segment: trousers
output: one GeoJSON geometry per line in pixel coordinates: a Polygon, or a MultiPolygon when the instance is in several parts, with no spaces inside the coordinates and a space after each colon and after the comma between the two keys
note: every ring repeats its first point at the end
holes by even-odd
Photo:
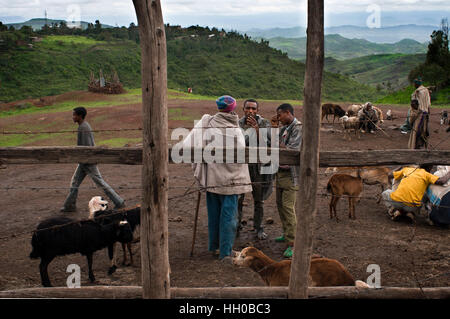
{"type": "Polygon", "coordinates": [[[296,198],[296,194],[299,188],[298,186],[294,186],[292,180],[290,171],[280,171],[277,173],[276,184],[276,200],[279,216],[282,224],[283,232],[286,241],[289,243],[293,242],[295,238],[296,227],[297,223],[295,210],[296,198]]]}
{"type": "MultiPolygon", "coordinates": [[[[252,186],[252,194],[254,205],[253,223],[254,229],[258,230],[262,229],[262,221],[264,213],[263,187],[264,178],[259,173],[257,168],[254,164],[252,167],[250,163],[249,169],[251,180],[254,184],[252,186]]],[[[243,203],[245,199],[245,193],[239,196],[238,205],[238,225],[240,225],[243,215],[243,203]]]]}
{"type": "Polygon", "coordinates": [[[421,207],[414,207],[406,205],[405,203],[399,202],[392,200],[390,196],[393,191],[394,190],[389,189],[387,190],[386,190],[382,193],[382,197],[384,201],[385,206],[389,209],[392,208],[401,210],[407,212],[417,213],[419,212],[421,207]]]}
{"type": "Polygon", "coordinates": [[[238,195],[225,195],[208,192],[206,194],[208,217],[208,234],[209,238],[208,247],[208,251],[214,251],[220,249],[219,259],[221,259],[231,255],[237,228],[237,213],[238,195]]]}
{"type": "Polygon", "coordinates": [[[72,177],[71,181],[71,185],[69,193],[65,200],[64,205],[64,209],[72,209],[76,207],[76,200],[78,195],[78,191],[79,187],[84,179],[87,175],[91,177],[95,184],[102,189],[115,205],[117,208],[123,205],[124,201],[103,179],[98,169],[97,165],[93,164],[78,164],[78,165],[72,177]]]}

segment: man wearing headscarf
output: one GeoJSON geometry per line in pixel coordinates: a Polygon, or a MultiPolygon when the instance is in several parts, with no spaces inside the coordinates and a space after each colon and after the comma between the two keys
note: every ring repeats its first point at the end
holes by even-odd
{"type": "Polygon", "coordinates": [[[431,101],[429,90],[425,87],[423,86],[421,77],[418,77],[418,78],[414,80],[414,85],[416,89],[413,93],[411,97],[411,100],[415,100],[414,99],[418,100],[419,104],[419,109],[423,112],[430,113],[431,101]]]}
{"type": "Polygon", "coordinates": [[[378,115],[371,102],[366,102],[363,108],[358,112],[358,116],[360,120],[361,126],[361,130],[364,134],[365,131],[372,133],[374,133],[374,132],[376,128],[375,124],[378,122],[378,115]]]}
{"type": "Polygon", "coordinates": [[[430,110],[431,106],[431,101],[430,94],[428,89],[422,85],[422,79],[419,77],[413,81],[416,89],[411,96],[411,100],[417,100],[419,105],[418,106],[420,113],[412,130],[414,130],[417,136],[420,137],[415,144],[414,148],[419,149],[423,147],[427,148],[427,139],[429,135],[428,127],[430,110]]]}
{"type": "MultiPolygon", "coordinates": [[[[251,192],[252,188],[247,164],[233,163],[218,163],[211,161],[193,164],[194,176],[202,189],[206,190],[206,194],[208,218],[208,250],[215,254],[219,253],[219,259],[231,264],[232,249],[236,235],[237,226],[238,200],[240,194],[251,192]]],[[[183,141],[184,146],[203,148],[207,146],[211,149],[218,147],[236,147],[240,150],[245,151],[245,138],[239,126],[239,116],[233,111],[236,107],[236,101],[233,97],[227,95],[219,97],[216,101],[218,112],[214,115],[205,114],[183,141]],[[237,145],[233,144],[236,137],[237,145]],[[232,145],[226,145],[232,141],[232,145]]],[[[203,156],[208,155],[205,149],[203,156]]]]}

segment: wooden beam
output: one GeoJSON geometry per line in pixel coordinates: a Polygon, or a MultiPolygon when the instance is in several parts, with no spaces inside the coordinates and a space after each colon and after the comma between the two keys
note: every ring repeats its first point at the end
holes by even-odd
{"type": "Polygon", "coordinates": [[[319,161],[321,98],[322,77],[324,58],[324,0],[308,0],[307,54],[304,87],[303,127],[302,142],[300,157],[300,173],[298,179],[299,189],[297,193],[296,212],[297,222],[293,256],[289,286],[289,298],[308,298],[308,289],[310,262],[313,244],[313,228],[316,211],[319,161]]]}
{"type": "MultiPolygon", "coordinates": [[[[450,287],[416,288],[388,287],[373,289],[353,287],[308,287],[308,295],[310,299],[450,299],[450,287]]],[[[0,291],[0,298],[76,298],[137,299],[142,298],[142,287],[138,286],[90,286],[78,288],[57,287],[49,288],[29,288],[5,291],[0,291]]],[[[196,288],[183,288],[171,287],[170,292],[171,298],[178,299],[190,298],[215,299],[229,299],[254,298],[266,299],[281,298],[286,299],[288,296],[288,287],[218,287],[196,288]]]]}
{"type": "MultiPolygon", "coordinates": [[[[7,164],[51,164],[84,163],[109,164],[142,165],[142,148],[137,147],[117,148],[71,146],[69,147],[14,147],[0,148],[0,163],[7,164]]],[[[320,151],[319,162],[319,167],[340,166],[366,166],[420,164],[450,165],[450,150],[424,150],[392,149],[390,150],[378,150],[320,151]]],[[[279,163],[283,165],[299,165],[300,152],[291,150],[279,149],[279,163]]],[[[168,147],[169,159],[169,164],[174,162],[171,156],[172,148],[168,147]]],[[[244,159],[248,162],[248,148],[244,159]]],[[[193,158],[193,149],[191,152],[193,158]]]]}
{"type": "Polygon", "coordinates": [[[95,163],[110,164],[124,164],[133,165],[142,164],[142,148],[112,148],[98,147],[76,146],[65,147],[61,146],[55,147],[47,147],[14,147],[0,148],[0,162],[7,164],[57,164],[78,163],[97,164],[95,163]]]}
{"type": "Polygon", "coordinates": [[[142,100],[143,127],[142,174],[142,194],[140,235],[141,249],[141,267],[143,294],[143,298],[170,298],[170,291],[168,229],[168,137],[167,80],[167,63],[165,31],[160,0],[133,0],[138,22],[141,50],[142,100]]]}

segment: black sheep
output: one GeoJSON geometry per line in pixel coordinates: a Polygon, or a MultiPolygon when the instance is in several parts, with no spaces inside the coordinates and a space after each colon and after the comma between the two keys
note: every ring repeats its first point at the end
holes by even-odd
{"type": "MultiPolygon", "coordinates": [[[[42,285],[49,288],[51,285],[48,274],[48,266],[53,259],[57,256],[79,253],[87,257],[89,272],[89,278],[91,282],[96,281],[92,269],[93,252],[107,247],[111,247],[117,241],[124,242],[128,242],[132,240],[132,233],[130,225],[127,221],[121,220],[101,224],[92,220],[83,220],[79,221],[65,217],[54,217],[42,221],[38,226],[32,237],[32,250],[29,257],[33,259],[42,258],[39,266],[42,285]]],[[[110,268],[109,272],[112,273],[114,270],[110,268]]]]}
{"type": "MultiPolygon", "coordinates": [[[[94,220],[95,220],[101,223],[103,219],[106,222],[110,222],[114,220],[121,220],[125,219],[129,222],[133,235],[134,240],[130,240],[129,242],[122,242],[123,258],[122,265],[133,265],[133,257],[131,249],[131,242],[135,242],[139,240],[139,236],[140,216],[140,206],[134,208],[123,210],[110,210],[96,211],[94,214],[94,220]],[[126,244],[130,257],[130,264],[127,264],[127,255],[125,245],[126,244]]],[[[116,267],[114,263],[110,266],[115,269],[116,267]]]]}

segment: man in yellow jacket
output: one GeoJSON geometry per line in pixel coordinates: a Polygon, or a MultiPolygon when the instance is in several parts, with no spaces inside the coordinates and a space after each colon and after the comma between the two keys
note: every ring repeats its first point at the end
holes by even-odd
{"type": "Polygon", "coordinates": [[[441,177],[436,176],[430,173],[432,165],[422,165],[419,167],[405,167],[398,171],[391,173],[390,177],[400,181],[400,183],[395,191],[389,189],[383,192],[382,196],[385,203],[389,210],[388,214],[395,218],[399,216],[402,212],[408,215],[419,212],[422,205],[422,200],[427,188],[430,184],[443,185],[450,179],[450,172],[447,174],[441,177]],[[396,209],[399,213],[395,212],[396,209]]]}

